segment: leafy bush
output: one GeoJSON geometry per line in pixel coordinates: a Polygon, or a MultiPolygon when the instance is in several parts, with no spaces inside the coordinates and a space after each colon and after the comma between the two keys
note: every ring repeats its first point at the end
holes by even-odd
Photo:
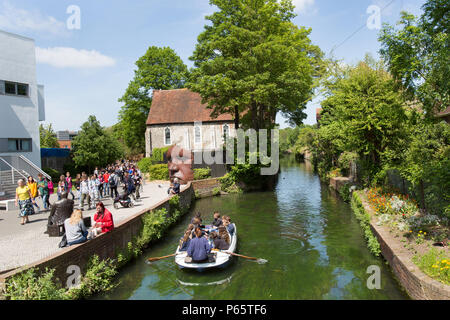
{"type": "Polygon", "coordinates": [[[53,282],[53,278],[55,269],[46,269],[44,273],[39,276],[35,273],[38,271],[34,268],[31,268],[13,277],[6,282],[4,294],[6,298],[13,300],[59,300],[68,299],[65,295],[65,289],[58,286],[53,282]]]}
{"type": "Polygon", "coordinates": [[[86,274],[82,277],[80,285],[78,288],[72,288],[68,290],[67,295],[72,299],[77,299],[84,298],[96,293],[101,292],[105,292],[110,290],[115,287],[113,280],[117,273],[117,267],[114,262],[110,259],[100,261],[99,257],[95,254],[88,262],[86,274]]]}
{"type": "Polygon", "coordinates": [[[413,262],[425,273],[431,277],[445,284],[450,285],[450,257],[446,255],[444,251],[440,250],[439,251],[435,248],[433,248],[426,253],[422,255],[418,254],[413,257],[413,262]]]}
{"type": "Polygon", "coordinates": [[[373,234],[370,227],[370,217],[363,207],[362,202],[357,192],[353,192],[351,203],[352,209],[356,217],[359,221],[364,233],[367,243],[369,249],[375,256],[379,256],[381,252],[380,245],[377,239],[373,234]]]}
{"type": "Polygon", "coordinates": [[[193,169],[194,175],[194,180],[198,180],[207,179],[211,177],[211,169],[209,168],[196,168],[198,169],[193,169]]]}
{"type": "Polygon", "coordinates": [[[169,147],[165,147],[163,148],[156,148],[152,150],[152,154],[150,158],[153,164],[155,164],[164,161],[164,154],[168,152],[169,147]]]}
{"type": "Polygon", "coordinates": [[[350,164],[358,159],[358,154],[354,152],[350,152],[346,151],[340,154],[337,162],[339,167],[345,175],[348,175],[350,168],[350,164]]]}
{"type": "Polygon", "coordinates": [[[51,178],[52,182],[56,183],[58,182],[61,175],[61,173],[59,171],[52,168],[43,168],[43,171],[48,174],[51,178]]]}
{"type": "Polygon", "coordinates": [[[351,198],[351,189],[350,191],[351,184],[349,183],[347,183],[341,187],[338,191],[342,199],[346,202],[350,202],[351,198]]]}
{"type": "Polygon", "coordinates": [[[150,168],[153,163],[151,158],[144,158],[140,160],[137,165],[140,170],[145,173],[149,173],[150,172],[150,168]]]}
{"type": "Polygon", "coordinates": [[[151,180],[168,180],[169,178],[169,173],[168,169],[167,164],[158,164],[154,165],[151,165],[149,169],[150,177],[151,180]]]}

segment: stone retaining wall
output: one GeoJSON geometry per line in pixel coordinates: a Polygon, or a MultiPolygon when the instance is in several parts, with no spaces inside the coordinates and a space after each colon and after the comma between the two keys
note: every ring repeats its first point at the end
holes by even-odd
{"type": "MultiPolygon", "coordinates": [[[[386,259],[400,283],[412,299],[421,300],[450,300],[450,286],[433,279],[421,271],[411,260],[410,255],[399,240],[392,237],[389,232],[383,226],[379,226],[371,219],[370,225],[373,233],[379,241],[382,255],[386,259]]],[[[373,218],[373,212],[366,200],[363,192],[358,192],[364,208],[373,218]]]]}
{"type": "Polygon", "coordinates": [[[192,184],[194,190],[197,194],[199,198],[207,197],[213,195],[213,189],[214,189],[221,186],[220,185],[219,178],[209,178],[211,179],[197,180],[193,181],[192,184]]]}
{"type": "MultiPolygon", "coordinates": [[[[126,249],[128,243],[135,237],[140,234],[142,227],[142,216],[150,211],[164,208],[169,209],[169,200],[167,199],[149,208],[144,209],[138,213],[117,224],[112,232],[100,235],[97,237],[82,244],[72,246],[62,249],[58,253],[39,261],[21,268],[16,269],[10,272],[0,275],[0,300],[2,290],[7,280],[17,274],[27,269],[36,267],[40,270],[45,270],[46,267],[55,269],[55,276],[65,285],[67,278],[70,274],[66,273],[67,268],[72,265],[79,266],[83,274],[89,260],[93,255],[98,255],[100,259],[116,258],[117,254],[126,249]]],[[[191,182],[187,188],[180,193],[180,206],[185,207],[189,207],[194,197],[194,193],[191,182]]]]}

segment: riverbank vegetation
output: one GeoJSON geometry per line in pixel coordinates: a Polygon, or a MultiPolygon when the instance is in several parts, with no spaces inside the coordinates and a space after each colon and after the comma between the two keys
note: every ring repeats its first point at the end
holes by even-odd
{"type": "Polygon", "coordinates": [[[71,300],[84,299],[94,294],[110,290],[118,284],[113,282],[120,268],[130,261],[140,256],[151,243],[162,238],[167,230],[183,215],[189,210],[188,206],[181,206],[179,196],[173,196],[169,201],[169,211],[164,208],[145,213],[142,217],[142,221],[143,225],[140,233],[133,240],[129,242],[126,249],[117,253],[116,259],[110,259],[100,260],[97,255],[92,256],[87,265],[85,274],[81,276],[79,284],[71,288],[64,288],[59,280],[54,277],[55,269],[46,269],[40,272],[35,268],[31,268],[20,273],[7,280],[3,294],[7,299],[14,300],[71,300]]]}
{"type": "MultiPolygon", "coordinates": [[[[281,130],[280,151],[294,153],[299,160],[306,156],[311,160],[320,177],[325,181],[338,176],[348,176],[359,189],[364,189],[369,203],[375,214],[377,224],[384,225],[402,241],[407,248],[421,256],[415,263],[425,260],[433,244],[445,247],[435,249],[447,252],[450,212],[450,125],[440,114],[450,106],[448,77],[449,71],[448,24],[444,22],[450,6],[449,1],[427,0],[422,9],[424,13],[419,17],[403,12],[396,26],[384,25],[379,36],[381,47],[380,53],[383,60],[377,61],[369,56],[355,65],[347,65],[337,61],[330,61],[321,83],[322,97],[318,123],[312,126],[303,126],[281,130]]],[[[361,221],[368,220],[360,213],[358,200],[353,197],[352,204],[361,221]]],[[[371,243],[372,236],[367,236],[372,252],[376,252],[371,243]]],[[[345,199],[350,193],[340,191],[345,199]]],[[[362,223],[365,233],[369,229],[362,223]]],[[[344,187],[348,189],[352,185],[348,184],[344,187]]]]}

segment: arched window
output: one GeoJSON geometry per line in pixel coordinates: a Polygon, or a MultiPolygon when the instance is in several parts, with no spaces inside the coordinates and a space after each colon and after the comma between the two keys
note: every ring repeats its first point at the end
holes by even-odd
{"type": "Polygon", "coordinates": [[[165,130],[165,145],[170,145],[171,143],[171,133],[170,128],[166,127],[165,130]]]}
{"type": "Polygon", "coordinates": [[[229,127],[226,123],[223,127],[223,135],[225,141],[229,136],[229,127]]]}
{"type": "Polygon", "coordinates": [[[200,126],[196,125],[194,129],[195,137],[195,143],[201,143],[201,130],[200,126]]]}

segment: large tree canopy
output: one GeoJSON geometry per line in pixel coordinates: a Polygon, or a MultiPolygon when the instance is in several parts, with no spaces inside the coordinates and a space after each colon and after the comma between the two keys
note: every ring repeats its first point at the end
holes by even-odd
{"type": "Polygon", "coordinates": [[[213,115],[229,113],[235,117],[236,128],[241,121],[243,125],[256,129],[273,127],[277,113],[281,112],[294,123],[299,124],[307,117],[304,111],[307,103],[312,97],[315,81],[322,71],[322,53],[318,47],[313,45],[308,37],[311,29],[299,28],[290,21],[294,17],[292,1],[288,0],[210,0],[210,4],[217,6],[219,10],[206,18],[212,24],[204,26],[204,31],[199,35],[197,44],[192,59],[196,67],[192,72],[188,87],[202,96],[204,102],[213,108],[213,115]]]}
{"type": "Polygon", "coordinates": [[[401,19],[398,23],[398,28],[385,24],[379,38],[382,45],[381,54],[389,66],[389,70],[395,78],[402,86],[409,99],[419,101],[429,116],[450,106],[450,88],[449,84],[450,70],[450,46],[448,34],[450,26],[450,2],[446,0],[429,0],[423,5],[424,13],[420,18],[402,11],[401,19]]]}
{"type": "Polygon", "coordinates": [[[152,45],[147,51],[146,54],[136,61],[137,70],[124,95],[118,100],[124,104],[119,112],[119,127],[116,131],[120,136],[126,146],[134,153],[141,153],[145,151],[145,138],[146,122],[151,104],[153,90],[164,90],[180,88],[184,87],[188,73],[188,69],[181,59],[171,48],[167,47],[160,48],[152,45]]]}
{"type": "Polygon", "coordinates": [[[60,147],[57,140],[56,135],[53,129],[51,124],[45,127],[44,126],[43,124],[40,124],[39,128],[40,138],[40,147],[43,148],[58,148],[60,147]]]}
{"type": "Polygon", "coordinates": [[[115,139],[102,128],[96,117],[91,115],[86,122],[81,125],[81,130],[72,142],[73,154],[73,160],[78,167],[82,167],[86,166],[90,169],[96,166],[105,166],[119,159],[123,156],[123,151],[118,141],[115,139]]]}

